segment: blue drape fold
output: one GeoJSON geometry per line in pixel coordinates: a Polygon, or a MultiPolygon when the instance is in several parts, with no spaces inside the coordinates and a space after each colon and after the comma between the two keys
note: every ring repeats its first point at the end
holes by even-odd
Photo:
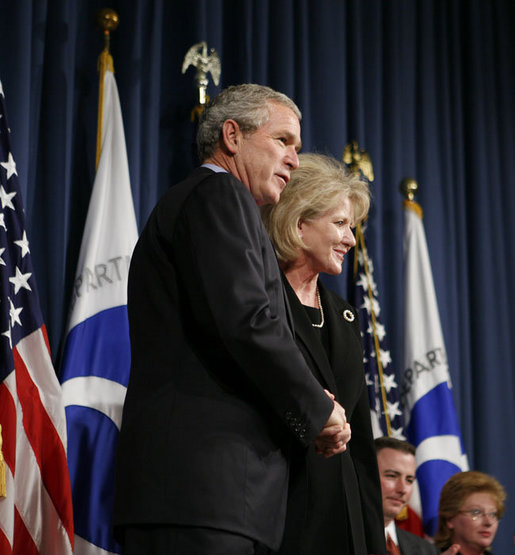
{"type": "MultiPolygon", "coordinates": [[[[424,211],[424,222],[459,419],[471,467],[496,475],[511,493],[506,521],[502,521],[493,551],[504,553],[512,549],[512,524],[515,520],[515,479],[509,464],[515,457],[515,415],[513,262],[515,229],[515,116],[515,39],[512,31],[515,9],[513,0],[390,0],[175,0],[113,0],[109,5],[119,13],[120,25],[110,39],[124,120],[133,196],[140,229],[159,196],[197,164],[194,153],[195,124],[189,118],[196,99],[193,69],[180,73],[187,48],[202,40],[217,50],[222,62],[221,84],[208,90],[211,95],[229,84],[252,81],[272,86],[292,96],[303,110],[303,147],[341,157],[345,145],[353,139],[369,152],[374,166],[373,205],[367,231],[367,243],[375,264],[375,276],[384,299],[382,309],[394,361],[400,360],[402,320],[402,208],[398,184],[407,175],[419,180],[418,199],[424,211]]],[[[103,46],[101,33],[95,26],[95,11],[105,6],[101,0],[23,0],[2,3],[0,23],[0,77],[8,102],[14,154],[25,204],[31,250],[54,357],[58,359],[94,173],[98,83],[97,58],[103,46]]],[[[346,275],[329,283],[346,297],[346,275]]]]}

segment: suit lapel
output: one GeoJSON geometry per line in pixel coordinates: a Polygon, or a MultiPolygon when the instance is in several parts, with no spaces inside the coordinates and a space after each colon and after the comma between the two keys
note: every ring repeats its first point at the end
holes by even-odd
{"type": "Polygon", "coordinates": [[[311,360],[307,362],[314,366],[312,370],[322,378],[324,386],[332,392],[336,392],[336,385],[327,354],[321,342],[314,332],[310,320],[287,279],[283,273],[283,280],[293,319],[295,323],[295,333],[296,341],[300,344],[303,351],[308,354],[311,360]]]}
{"type": "Polygon", "coordinates": [[[330,336],[330,343],[331,347],[330,358],[330,362],[333,368],[337,368],[341,361],[348,359],[351,346],[357,349],[361,362],[361,337],[356,330],[357,322],[357,317],[354,311],[349,310],[348,305],[334,297],[330,295],[323,285],[319,285],[320,293],[330,336]]]}

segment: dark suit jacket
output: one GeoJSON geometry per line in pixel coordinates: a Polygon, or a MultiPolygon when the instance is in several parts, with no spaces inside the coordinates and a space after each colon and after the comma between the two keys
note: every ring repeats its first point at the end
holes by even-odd
{"type": "Polygon", "coordinates": [[[434,555],[439,553],[437,547],[424,539],[400,528],[396,527],[400,550],[402,555],[434,555]]]}
{"type": "Polygon", "coordinates": [[[319,283],[319,289],[326,322],[324,327],[329,335],[329,352],[324,347],[319,336],[292,288],[284,277],[285,285],[294,321],[297,343],[313,372],[322,385],[333,393],[345,409],[352,432],[352,438],[345,453],[328,459],[316,454],[313,447],[298,453],[292,464],[292,469],[285,536],[280,551],[281,555],[333,555],[385,554],[385,544],[381,494],[376,455],[371,427],[370,409],[363,368],[363,353],[357,312],[351,305],[319,283]],[[355,319],[351,322],[344,318],[344,312],[355,319]]]}
{"type": "Polygon", "coordinates": [[[230,174],[200,168],[165,194],[149,218],[135,249],[130,266],[128,301],[132,362],[117,455],[114,521],[115,526],[150,523],[211,527],[246,535],[274,548],[281,540],[284,523],[289,463],[288,452],[293,438],[306,446],[316,437],[331,413],[333,405],[312,374],[295,344],[288,322],[280,271],[257,207],[247,188],[230,174]]]}

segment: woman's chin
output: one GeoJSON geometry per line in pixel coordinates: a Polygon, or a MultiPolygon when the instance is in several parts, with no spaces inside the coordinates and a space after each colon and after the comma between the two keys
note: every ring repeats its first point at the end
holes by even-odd
{"type": "Polygon", "coordinates": [[[324,273],[331,275],[336,275],[334,276],[341,274],[342,270],[342,264],[341,262],[332,265],[326,269],[325,268],[324,273]]]}

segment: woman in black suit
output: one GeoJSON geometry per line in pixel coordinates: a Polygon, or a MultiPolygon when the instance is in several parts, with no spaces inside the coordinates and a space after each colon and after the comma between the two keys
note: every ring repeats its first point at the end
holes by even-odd
{"type": "Polygon", "coordinates": [[[292,462],[286,528],[279,554],[312,555],[361,555],[385,553],[383,522],[380,488],[363,366],[363,353],[357,312],[354,307],[322,285],[318,276],[322,272],[334,275],[341,273],[343,258],[355,244],[352,228],[367,215],[370,200],[368,186],[334,159],[318,154],[300,154],[299,168],[292,173],[291,180],[284,190],[279,203],[262,209],[262,216],[279,258],[294,323],[297,343],[317,379],[344,407],[352,435],[345,453],[326,459],[313,448],[299,449],[292,462]]]}

